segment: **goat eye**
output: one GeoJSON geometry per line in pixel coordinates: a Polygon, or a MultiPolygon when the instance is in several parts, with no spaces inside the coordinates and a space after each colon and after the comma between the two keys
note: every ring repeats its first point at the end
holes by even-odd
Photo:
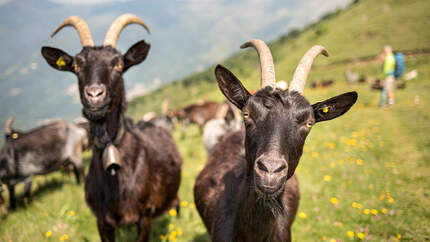
{"type": "Polygon", "coordinates": [[[76,64],[74,64],[73,67],[75,73],[77,73],[79,70],[79,66],[76,64]]]}
{"type": "Polygon", "coordinates": [[[309,121],[306,123],[306,127],[311,128],[313,124],[311,123],[313,122],[309,121]]]}
{"type": "Polygon", "coordinates": [[[245,119],[249,117],[249,113],[245,112],[242,114],[243,118],[245,118],[245,119]]]}
{"type": "Polygon", "coordinates": [[[122,71],[123,69],[123,65],[121,63],[117,63],[115,66],[115,67],[118,71],[122,71]]]}

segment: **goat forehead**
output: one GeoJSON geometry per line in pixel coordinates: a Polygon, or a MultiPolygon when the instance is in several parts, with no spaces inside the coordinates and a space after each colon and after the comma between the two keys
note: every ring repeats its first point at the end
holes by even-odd
{"type": "Polygon", "coordinates": [[[112,48],[108,47],[84,47],[84,49],[77,55],[77,59],[83,61],[91,63],[105,63],[109,64],[112,60],[116,60],[121,59],[122,55],[116,50],[112,48]]]}

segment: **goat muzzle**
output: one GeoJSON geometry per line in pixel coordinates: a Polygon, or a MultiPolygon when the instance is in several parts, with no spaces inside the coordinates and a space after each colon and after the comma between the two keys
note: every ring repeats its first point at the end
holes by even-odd
{"type": "Polygon", "coordinates": [[[105,148],[103,154],[103,167],[106,172],[113,176],[115,176],[120,169],[121,167],[121,162],[119,152],[117,148],[112,144],[108,144],[105,148]]]}

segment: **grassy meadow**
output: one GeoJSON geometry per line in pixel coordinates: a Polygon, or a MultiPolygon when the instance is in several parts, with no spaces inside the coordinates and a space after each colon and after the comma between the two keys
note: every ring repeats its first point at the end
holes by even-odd
{"type": "MultiPolygon", "coordinates": [[[[367,0],[351,6],[344,10],[325,16],[320,22],[311,25],[300,31],[292,31],[269,44],[274,55],[277,80],[289,80],[300,57],[310,45],[321,44],[327,48],[331,56],[318,58],[308,80],[335,79],[335,85],[326,89],[306,89],[305,94],[311,104],[354,89],[359,95],[358,101],[348,113],[334,120],[318,123],[308,136],[299,166],[296,171],[300,183],[301,197],[300,206],[293,228],[293,240],[298,241],[423,241],[430,240],[430,93],[430,55],[409,56],[406,61],[407,72],[417,69],[419,78],[408,81],[406,89],[396,91],[396,104],[390,109],[378,108],[379,92],[370,90],[369,83],[350,85],[346,83],[344,72],[349,69],[366,76],[379,77],[380,63],[375,61],[332,65],[341,61],[379,54],[385,44],[391,44],[394,49],[408,50],[430,48],[430,32],[427,25],[430,21],[430,0],[393,0],[373,1],[367,0]]],[[[37,176],[33,184],[33,200],[28,206],[23,203],[23,185],[17,187],[19,206],[16,211],[8,212],[4,206],[0,208],[0,241],[99,241],[96,222],[84,200],[83,185],[77,186],[73,175],[62,172],[56,172],[47,176],[37,176]]],[[[193,187],[195,178],[205,163],[206,153],[197,126],[190,126],[185,139],[180,139],[180,126],[173,133],[183,159],[182,180],[179,195],[182,201],[180,216],[173,210],[153,222],[152,241],[210,241],[193,202],[193,187]]],[[[129,104],[128,114],[136,120],[149,111],[160,111],[162,99],[169,98],[172,109],[201,99],[224,100],[216,85],[212,68],[166,86],[146,96],[137,98],[129,104]]],[[[234,72],[250,90],[259,87],[259,69],[256,54],[252,51],[242,51],[222,63],[234,72]]],[[[117,232],[118,241],[136,241],[136,228],[123,228],[117,232]]],[[[91,156],[89,152],[84,155],[88,163],[91,156]]],[[[4,191],[4,198],[8,200],[8,194],[4,191]]]]}

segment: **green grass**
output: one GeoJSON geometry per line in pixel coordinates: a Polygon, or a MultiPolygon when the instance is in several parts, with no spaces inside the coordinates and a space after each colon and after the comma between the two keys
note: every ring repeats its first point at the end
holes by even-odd
{"type": "MultiPolygon", "coordinates": [[[[366,241],[396,241],[399,234],[402,240],[417,241],[430,240],[430,163],[430,108],[430,56],[407,60],[407,71],[418,69],[419,79],[409,81],[406,90],[396,90],[396,105],[388,110],[377,108],[379,92],[371,91],[368,84],[347,86],[342,75],[348,67],[367,76],[378,76],[380,63],[368,63],[352,65],[327,66],[330,62],[377,54],[385,43],[390,43],[397,49],[430,48],[430,34],[426,25],[429,21],[430,1],[365,1],[307,28],[296,36],[282,37],[271,44],[276,63],[278,79],[289,80],[300,56],[311,45],[322,42],[332,54],[330,58],[319,57],[309,80],[333,78],[337,81],[333,88],[313,90],[307,89],[305,94],[312,103],[355,89],[359,94],[359,101],[346,115],[334,120],[317,124],[308,137],[297,173],[300,182],[301,198],[298,216],[293,226],[293,239],[299,241],[337,240],[344,241],[358,241],[357,234],[362,233],[366,241]],[[382,10],[387,2],[390,10],[382,15],[382,10]],[[416,96],[420,98],[419,104],[413,103],[416,96]],[[367,24],[359,24],[365,18],[367,24]],[[354,233],[352,239],[347,233],[354,233]]],[[[32,203],[26,207],[21,203],[16,211],[10,213],[0,208],[0,241],[58,241],[67,234],[69,241],[99,241],[95,218],[91,213],[84,201],[83,185],[77,186],[72,175],[57,172],[47,176],[35,178],[32,203]],[[45,237],[49,230],[52,236],[45,237]]],[[[206,155],[198,129],[194,125],[188,130],[186,139],[180,139],[180,126],[173,133],[184,161],[179,195],[183,202],[180,217],[167,214],[155,220],[153,226],[152,241],[160,241],[160,236],[165,236],[164,241],[171,240],[173,231],[178,241],[208,241],[208,236],[193,203],[193,187],[195,178],[205,163],[206,155]]],[[[211,68],[131,102],[128,113],[137,119],[145,112],[153,110],[158,111],[163,98],[170,98],[173,108],[194,102],[199,99],[222,100],[222,95],[218,92],[211,68]]],[[[253,51],[244,51],[223,62],[251,89],[258,87],[259,70],[256,55],[253,51]]],[[[134,241],[136,236],[135,228],[122,228],[117,234],[119,241],[134,241]]],[[[19,201],[22,201],[23,188],[21,184],[18,188],[19,201]]],[[[85,158],[88,162],[90,154],[86,153],[85,158]]]]}

